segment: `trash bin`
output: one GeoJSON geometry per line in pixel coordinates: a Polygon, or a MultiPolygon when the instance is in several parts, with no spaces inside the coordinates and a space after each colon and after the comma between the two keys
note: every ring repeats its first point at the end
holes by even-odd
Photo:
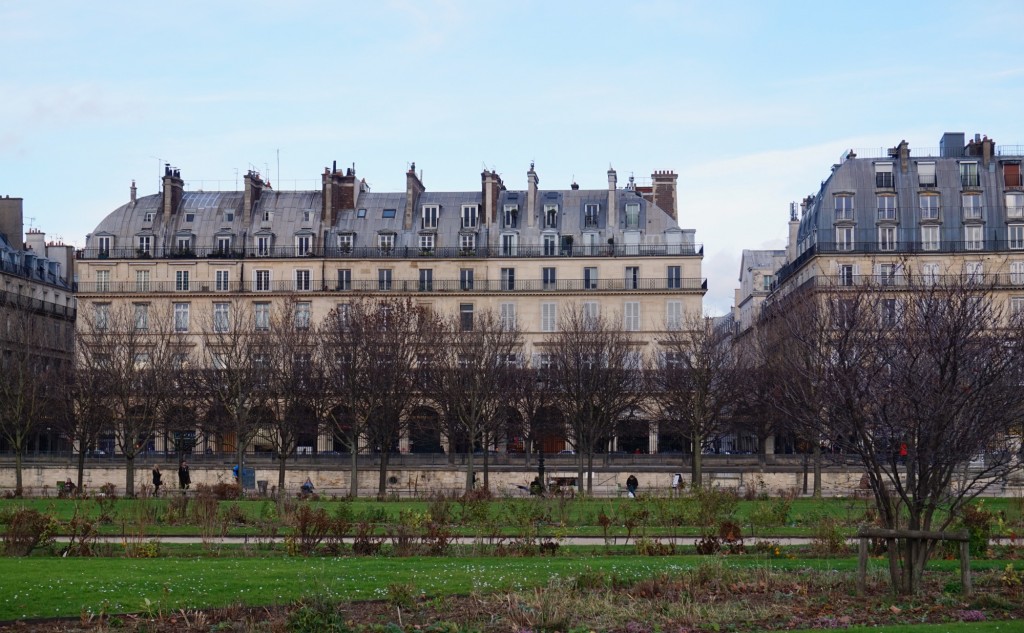
{"type": "Polygon", "coordinates": [[[266,496],[267,492],[268,484],[268,480],[258,480],[257,483],[258,489],[260,496],[266,496]]]}

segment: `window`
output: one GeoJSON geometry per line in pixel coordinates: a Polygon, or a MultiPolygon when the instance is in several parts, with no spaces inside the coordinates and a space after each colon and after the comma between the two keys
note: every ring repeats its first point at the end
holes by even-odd
{"type": "Polygon", "coordinates": [[[1004,187],[1020,187],[1024,186],[1024,178],[1022,178],[1021,167],[1019,162],[1013,163],[1004,163],[1003,166],[1004,187]]]}
{"type": "Polygon", "coordinates": [[[542,288],[545,290],[555,290],[557,287],[557,275],[555,267],[546,267],[542,269],[542,288]]]}
{"type": "Polygon", "coordinates": [[[896,220],[896,196],[876,196],[877,208],[877,220],[896,220]]]}
{"type": "Polygon", "coordinates": [[[939,282],[940,273],[939,264],[937,263],[923,263],[921,266],[921,273],[922,281],[926,284],[933,285],[939,282]]]}
{"type": "Polygon", "coordinates": [[[339,234],[337,237],[337,243],[339,250],[343,253],[348,253],[352,251],[354,240],[354,236],[351,234],[339,234]]]}
{"type": "Polygon", "coordinates": [[[433,234],[419,235],[419,246],[421,254],[432,254],[434,249],[435,241],[435,237],[433,234]]]}
{"type": "Polygon", "coordinates": [[[137,241],[137,250],[139,255],[147,256],[152,255],[152,236],[146,235],[138,236],[137,241]]]}
{"type": "Polygon", "coordinates": [[[840,251],[852,251],[854,247],[854,231],[853,227],[836,227],[836,248],[840,251]]]}
{"type": "Polygon", "coordinates": [[[104,303],[94,304],[94,325],[96,330],[101,331],[107,330],[109,326],[110,316],[110,304],[104,303]]]}
{"type": "Polygon", "coordinates": [[[271,255],[271,236],[256,236],[256,255],[260,257],[267,257],[271,255]]]}
{"type": "Polygon", "coordinates": [[[589,290],[597,289],[598,285],[598,271],[596,267],[584,267],[584,289],[589,290]]]}
{"type": "Polygon", "coordinates": [[[883,298],[880,303],[880,324],[883,326],[891,326],[896,325],[899,319],[899,309],[897,299],[893,298],[883,298]]]}
{"type": "Polygon", "coordinates": [[[964,273],[968,282],[973,283],[977,283],[983,281],[984,274],[983,267],[983,262],[978,261],[976,262],[964,262],[964,273]]]}
{"type": "Polygon", "coordinates": [[[230,223],[234,221],[234,212],[232,211],[226,211],[224,214],[224,221],[230,223]]]}
{"type": "Polygon", "coordinates": [[[351,322],[351,304],[347,303],[339,303],[336,307],[337,325],[343,330],[348,330],[351,322]]]}
{"type": "Polygon", "coordinates": [[[189,329],[189,319],[190,303],[174,303],[173,308],[174,330],[179,333],[187,332],[189,329]]]}
{"type": "Polygon", "coordinates": [[[1009,192],[1005,194],[1006,213],[1008,218],[1020,219],[1024,217],[1024,193],[1014,192],[1009,192]]]}
{"type": "Polygon", "coordinates": [[[363,208],[361,208],[357,210],[357,218],[365,218],[367,214],[367,209],[363,208]]]}
{"type": "Polygon", "coordinates": [[[217,244],[216,248],[217,254],[224,255],[228,255],[231,251],[231,241],[232,241],[230,236],[217,236],[217,244]]]}
{"type": "Polygon", "coordinates": [[[312,254],[312,235],[300,235],[296,237],[296,256],[306,256],[312,254]]]}
{"type": "Polygon", "coordinates": [[[134,304],[134,328],[139,331],[144,331],[148,330],[148,312],[149,304],[134,304]]]}
{"type": "Polygon", "coordinates": [[[352,291],[352,280],[351,269],[338,269],[337,274],[337,291],[352,291]]]}
{"type": "Polygon", "coordinates": [[[175,272],[175,290],[188,292],[190,288],[189,279],[189,271],[185,270],[179,270],[175,272]]]}
{"type": "Polygon", "coordinates": [[[96,292],[110,292],[110,270],[98,270],[96,274],[96,292]]]}
{"type": "Polygon", "coordinates": [[[154,221],[155,213],[153,212],[146,212],[144,215],[144,222],[147,223],[151,223],[154,221]]]}
{"type": "Polygon", "coordinates": [[[433,292],[433,269],[419,269],[419,292],[433,292]]]}
{"type": "Polygon", "coordinates": [[[511,291],[515,289],[515,268],[502,268],[500,272],[500,278],[501,290],[511,291]]]}
{"type": "Polygon", "coordinates": [[[597,302],[583,302],[583,312],[584,324],[588,329],[596,326],[600,318],[600,304],[597,302]]]}
{"type": "Polygon", "coordinates": [[[179,236],[176,240],[176,245],[178,253],[184,253],[192,250],[191,242],[192,243],[191,237],[179,236]]]}
{"type": "Polygon", "coordinates": [[[467,291],[474,289],[474,269],[460,269],[460,290],[467,291]]]}
{"type": "Polygon", "coordinates": [[[392,269],[378,269],[378,290],[383,291],[390,291],[392,288],[392,269]]]}
{"type": "Polygon", "coordinates": [[[262,212],[262,222],[267,223],[271,222],[273,219],[273,212],[268,210],[262,212]]]}
{"type": "Polygon", "coordinates": [[[969,225],[964,227],[965,235],[965,242],[964,246],[965,250],[981,250],[983,247],[983,225],[969,225]]]}
{"type": "Polygon", "coordinates": [[[625,206],[625,229],[635,229],[639,228],[640,208],[640,203],[627,203],[625,206]]]}
{"type": "Polygon", "coordinates": [[[230,304],[225,302],[214,303],[213,317],[214,316],[213,322],[214,332],[219,333],[227,333],[230,327],[230,304]]]}
{"type": "Polygon", "coordinates": [[[939,216],[939,205],[940,197],[936,195],[927,195],[923,194],[919,196],[919,203],[921,214],[921,219],[926,220],[937,220],[939,216]]]}
{"type": "Polygon", "coordinates": [[[543,256],[548,257],[555,256],[557,253],[558,235],[546,234],[543,237],[543,256]]]}
{"type": "Polygon", "coordinates": [[[513,234],[503,234],[501,237],[501,252],[502,256],[517,256],[517,235],[513,234]]]}
{"type": "Polygon", "coordinates": [[[681,266],[667,266],[667,287],[670,289],[681,289],[681,266]]]}
{"type": "Polygon", "coordinates": [[[378,234],[378,248],[379,254],[388,254],[394,249],[395,239],[395,235],[390,233],[388,234],[378,234]]]}
{"type": "Polygon", "coordinates": [[[396,209],[392,208],[384,208],[382,214],[382,218],[388,219],[389,218],[396,218],[396,209]]]}
{"type": "Polygon", "coordinates": [[[878,283],[883,286],[890,286],[896,283],[897,266],[894,264],[879,264],[877,269],[878,283]]]}
{"type": "Polygon", "coordinates": [[[518,205],[505,205],[503,211],[503,228],[516,228],[518,217],[518,205]]]}
{"type": "Polygon", "coordinates": [[[470,303],[460,304],[460,330],[464,332],[469,332],[473,330],[474,324],[474,306],[470,303]]]}
{"type": "Polygon", "coordinates": [[[769,274],[763,274],[762,277],[762,290],[766,292],[770,292],[774,279],[773,275],[769,274]]]}
{"type": "Polygon", "coordinates": [[[584,228],[598,228],[599,206],[598,204],[586,204],[584,207],[584,228]]]}
{"type": "Polygon", "coordinates": [[[980,180],[977,162],[962,162],[960,165],[960,169],[961,187],[980,187],[980,180]]]}
{"type": "Polygon", "coordinates": [[[461,227],[465,229],[475,228],[477,225],[478,209],[478,205],[462,205],[461,210],[461,227]]]}
{"type": "Polygon", "coordinates": [[[254,270],[255,288],[256,291],[269,291],[271,288],[271,270],[254,270]]]}
{"type": "Polygon", "coordinates": [[[310,210],[303,210],[302,213],[302,221],[307,223],[311,221],[312,215],[312,211],[310,210]]]}
{"type": "Polygon", "coordinates": [[[112,238],[109,236],[102,236],[97,239],[98,247],[98,252],[100,257],[104,257],[109,256],[111,249],[112,238]]]}
{"type": "Polygon", "coordinates": [[[426,229],[436,229],[438,224],[439,209],[439,205],[423,205],[421,212],[421,228],[426,229]]]}
{"type": "Polygon", "coordinates": [[[1024,312],[1024,296],[1015,296],[1010,298],[1010,316],[1019,318],[1024,312]]]}
{"type": "Polygon", "coordinates": [[[149,292],[151,288],[150,279],[151,274],[150,270],[135,270],[135,284],[137,292],[149,292]]]}
{"type": "Polygon", "coordinates": [[[558,204],[546,204],[544,207],[544,228],[557,228],[558,216],[558,204]]]}
{"type": "Polygon", "coordinates": [[[627,331],[640,331],[640,306],[639,302],[626,302],[624,305],[624,329],[627,331]]]}
{"type": "Polygon", "coordinates": [[[878,229],[878,246],[880,251],[892,251],[896,250],[896,227],[892,226],[880,226],[878,229]]]}
{"type": "Polygon", "coordinates": [[[516,303],[501,303],[499,307],[499,315],[500,327],[506,331],[515,330],[517,326],[516,323],[516,303]]]}
{"type": "Polygon", "coordinates": [[[982,219],[982,198],[980,195],[972,194],[967,194],[962,196],[963,210],[963,220],[978,220],[982,219]]]}
{"type": "Polygon", "coordinates": [[[552,332],[556,331],[557,321],[557,304],[553,303],[541,303],[541,330],[544,332],[552,332]]]}
{"type": "Polygon", "coordinates": [[[471,233],[464,233],[459,235],[459,243],[462,254],[473,254],[475,250],[476,235],[471,233]]]}
{"type": "Polygon", "coordinates": [[[922,187],[936,187],[936,179],[935,162],[923,162],[918,164],[918,169],[919,185],[922,187]]]}
{"type": "Polygon", "coordinates": [[[847,265],[839,265],[839,284],[842,286],[854,286],[855,270],[854,265],[847,265]]]}
{"type": "Polygon", "coordinates": [[[875,184],[876,188],[893,188],[894,184],[893,163],[877,163],[874,165],[875,171],[875,184]]]}
{"type": "Polygon", "coordinates": [[[254,325],[257,330],[265,330],[269,329],[270,323],[270,303],[262,302],[258,302],[254,304],[254,325]]]}
{"type": "Polygon", "coordinates": [[[682,301],[668,301],[666,304],[666,329],[671,330],[678,330],[682,328],[682,301]]]}
{"type": "Polygon", "coordinates": [[[1019,285],[1024,285],[1024,261],[1014,261],[1010,263],[1010,280],[1012,284],[1019,285]]]}
{"type": "Polygon", "coordinates": [[[229,290],[229,270],[215,270],[215,290],[221,292],[229,290]]]}
{"type": "Polygon", "coordinates": [[[306,269],[295,270],[295,291],[309,291],[311,288],[311,270],[306,269]]]}
{"type": "Polygon", "coordinates": [[[843,195],[834,197],[835,213],[835,221],[852,221],[854,218],[854,197],[851,195],[843,195]]]}
{"type": "Polygon", "coordinates": [[[1010,249],[1017,250],[1024,249],[1024,224],[1012,224],[1008,226],[1008,245],[1010,249]]]}
{"type": "Polygon", "coordinates": [[[921,242],[922,250],[930,251],[939,250],[940,246],[940,227],[937,225],[923,225],[921,228],[921,242]]]}
{"type": "Polygon", "coordinates": [[[310,328],[311,318],[311,304],[308,302],[298,302],[295,304],[294,315],[294,325],[296,329],[303,330],[310,328]]]}
{"type": "Polygon", "coordinates": [[[639,288],[639,267],[633,266],[629,266],[625,268],[625,288],[631,290],[635,290],[639,288]]]}

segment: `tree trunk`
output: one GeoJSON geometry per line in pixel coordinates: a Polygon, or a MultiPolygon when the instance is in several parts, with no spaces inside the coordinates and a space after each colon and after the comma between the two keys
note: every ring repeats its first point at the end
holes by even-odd
{"type": "Polygon", "coordinates": [[[588,452],[587,477],[587,494],[592,497],[593,493],[593,451],[588,452]]]}
{"type": "Polygon", "coordinates": [[[81,493],[84,480],[84,466],[86,451],[83,443],[77,455],[77,491],[81,493]]]}
{"type": "Polygon", "coordinates": [[[125,496],[132,499],[135,495],[134,489],[135,467],[134,460],[135,462],[135,455],[126,455],[126,468],[125,491],[125,496]]]}
{"type": "Polygon", "coordinates": [[[358,436],[350,443],[350,477],[349,496],[354,499],[358,497],[358,480],[359,476],[358,461],[358,436]]]}
{"type": "Polygon", "coordinates": [[[389,462],[390,452],[386,451],[381,451],[380,456],[379,476],[378,485],[378,499],[382,500],[386,498],[387,475],[389,462]]]}
{"type": "Polygon", "coordinates": [[[766,442],[766,438],[764,437],[758,436],[758,464],[760,472],[764,472],[767,463],[766,442]]]}
{"type": "Polygon", "coordinates": [[[483,462],[483,486],[484,490],[489,491],[489,442],[487,447],[486,445],[484,449],[483,462]]]}
{"type": "Polygon", "coordinates": [[[584,462],[585,456],[583,452],[577,449],[577,492],[581,494],[584,492],[584,462]]]}
{"type": "Polygon", "coordinates": [[[816,498],[821,498],[822,494],[822,463],[823,457],[820,442],[815,442],[813,449],[813,496],[816,498]]]}
{"type": "Polygon", "coordinates": [[[20,446],[15,449],[15,473],[16,479],[15,494],[17,497],[21,497],[23,493],[23,472],[22,474],[23,450],[20,446]]]}
{"type": "Polygon", "coordinates": [[[284,494],[285,488],[286,462],[286,458],[283,454],[279,455],[278,480],[278,488],[281,493],[284,494]]]}
{"type": "Polygon", "coordinates": [[[473,491],[474,475],[475,477],[474,466],[474,456],[471,449],[467,456],[466,465],[467,463],[465,485],[465,493],[469,494],[473,491]]]}
{"type": "MultiPolygon", "coordinates": [[[[239,441],[237,442],[236,453],[236,463],[238,467],[238,478],[236,482],[239,490],[239,496],[241,497],[243,493],[243,487],[242,487],[244,467],[244,446],[242,443],[239,434],[239,441]]],[[[279,496],[283,494],[283,490],[279,488],[278,492],[279,496]]]]}
{"type": "Polygon", "coordinates": [[[691,480],[693,487],[701,487],[703,483],[702,476],[702,454],[701,450],[702,440],[700,437],[695,435],[692,439],[691,480]]]}
{"type": "Polygon", "coordinates": [[[533,441],[527,437],[524,442],[524,451],[525,465],[528,469],[531,465],[531,456],[533,448],[533,441]]]}

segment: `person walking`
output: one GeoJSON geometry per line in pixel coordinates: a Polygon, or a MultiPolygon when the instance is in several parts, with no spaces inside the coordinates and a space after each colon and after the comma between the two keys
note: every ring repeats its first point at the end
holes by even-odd
{"type": "Polygon", "coordinates": [[[631,498],[635,498],[638,485],[638,481],[634,475],[630,475],[627,479],[626,483],[628,495],[631,498]]]}
{"type": "Polygon", "coordinates": [[[189,467],[186,461],[183,460],[180,464],[178,471],[179,485],[182,491],[184,491],[189,488],[191,484],[189,467]]]}
{"type": "Polygon", "coordinates": [[[162,484],[162,475],[158,464],[153,466],[152,473],[152,481],[154,489],[154,497],[159,496],[159,491],[162,484]]]}

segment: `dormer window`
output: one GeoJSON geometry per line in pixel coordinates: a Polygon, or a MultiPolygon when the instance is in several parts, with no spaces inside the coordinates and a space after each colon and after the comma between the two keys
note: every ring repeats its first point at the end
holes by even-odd
{"type": "Polygon", "coordinates": [[[940,197],[934,194],[926,195],[919,195],[919,200],[921,215],[921,219],[926,220],[937,220],[939,216],[939,207],[940,197]]]}
{"type": "Polygon", "coordinates": [[[877,196],[877,219],[881,220],[896,221],[896,197],[891,195],[885,195],[881,196],[877,196]]]}
{"type": "Polygon", "coordinates": [[[854,197],[851,195],[843,195],[834,197],[835,221],[852,221],[854,218],[854,197]]]}
{"type": "Polygon", "coordinates": [[[597,228],[598,224],[599,204],[586,204],[584,208],[584,228],[597,228]]]}
{"type": "Polygon", "coordinates": [[[935,163],[933,162],[927,162],[925,163],[919,163],[918,168],[919,186],[924,187],[934,187],[937,185],[935,163]]]}
{"type": "Polygon", "coordinates": [[[635,229],[639,228],[640,204],[636,203],[629,203],[625,205],[626,215],[626,229],[635,229]]]}
{"type": "Polygon", "coordinates": [[[109,257],[112,245],[112,236],[101,236],[97,238],[98,251],[99,257],[109,257]]]}
{"type": "Polygon", "coordinates": [[[554,204],[546,204],[544,207],[544,224],[545,228],[557,228],[558,210],[558,205],[554,204]]]}
{"type": "Polygon", "coordinates": [[[273,219],[273,212],[271,211],[264,211],[262,215],[262,221],[265,222],[271,222],[273,219]]]}
{"type": "Polygon", "coordinates": [[[176,248],[179,253],[184,253],[192,251],[192,241],[190,236],[179,236],[176,240],[176,248]]]}
{"type": "Polygon", "coordinates": [[[304,256],[311,255],[313,251],[312,248],[312,235],[298,235],[295,237],[296,253],[297,256],[304,256]]]}
{"type": "Polygon", "coordinates": [[[186,213],[185,216],[185,221],[186,223],[190,223],[194,222],[195,218],[195,214],[193,213],[186,213]]]}
{"type": "Polygon", "coordinates": [[[224,221],[230,223],[234,222],[234,212],[232,211],[226,211],[224,214],[224,221]]]}
{"type": "Polygon", "coordinates": [[[137,237],[137,251],[139,255],[148,256],[152,255],[152,236],[147,235],[143,235],[137,237]]]}
{"type": "Polygon", "coordinates": [[[963,162],[959,164],[960,168],[961,183],[962,187],[980,187],[980,179],[977,162],[963,162]]]}
{"type": "Polygon", "coordinates": [[[144,222],[147,223],[152,223],[154,219],[155,213],[153,212],[146,212],[144,215],[144,222]]]}
{"type": "Polygon", "coordinates": [[[505,205],[503,215],[503,224],[504,228],[516,228],[518,217],[518,205],[505,205]]]}
{"type": "Polygon", "coordinates": [[[461,209],[461,227],[464,229],[471,229],[477,227],[478,205],[463,205],[461,209]]]}
{"type": "Polygon", "coordinates": [[[1014,162],[1010,163],[1004,163],[1002,166],[1003,170],[1004,186],[1008,188],[1019,188],[1024,187],[1024,179],[1022,176],[1021,166],[1020,162],[1014,162]]]}
{"type": "Polygon", "coordinates": [[[272,236],[266,235],[261,236],[256,236],[256,255],[259,257],[267,257],[271,255],[272,236]]]}
{"type": "Polygon", "coordinates": [[[876,188],[893,188],[894,184],[893,163],[888,162],[886,163],[875,163],[875,184],[876,188]]]}
{"type": "Polygon", "coordinates": [[[423,205],[422,210],[422,216],[421,229],[436,229],[438,224],[439,209],[439,205],[423,205]]]}
{"type": "Polygon", "coordinates": [[[227,255],[231,250],[231,236],[217,236],[217,253],[221,255],[227,255]]]}
{"type": "Polygon", "coordinates": [[[339,234],[337,237],[337,244],[342,253],[350,253],[354,244],[354,236],[351,234],[339,234]]]}
{"type": "Polygon", "coordinates": [[[311,220],[312,214],[311,210],[303,210],[302,214],[302,221],[305,222],[310,222],[311,220]]]}
{"type": "Polygon", "coordinates": [[[395,234],[378,234],[378,249],[381,254],[387,254],[393,251],[395,242],[395,234]]]}

